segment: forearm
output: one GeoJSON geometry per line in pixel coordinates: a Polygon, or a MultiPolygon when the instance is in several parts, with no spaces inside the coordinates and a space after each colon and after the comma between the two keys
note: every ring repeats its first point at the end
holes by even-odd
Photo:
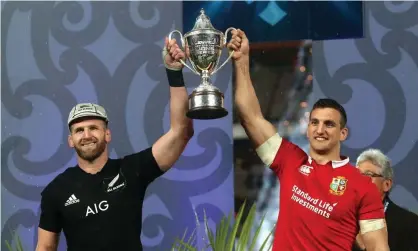
{"type": "Polygon", "coordinates": [[[171,168],[181,155],[194,132],[192,120],[187,117],[186,114],[188,110],[188,96],[186,88],[184,87],[184,83],[179,83],[182,81],[181,72],[173,72],[176,74],[170,75],[172,72],[167,71],[170,85],[170,130],[160,138],[153,146],[153,154],[161,170],[166,171],[171,168]]]}
{"type": "Polygon", "coordinates": [[[235,102],[242,125],[248,136],[255,148],[257,148],[277,133],[277,131],[275,127],[263,117],[259,102],[254,89],[250,76],[248,63],[235,64],[236,83],[235,102]]]}
{"type": "Polygon", "coordinates": [[[250,123],[257,118],[263,118],[259,102],[254,89],[250,76],[249,63],[247,62],[234,63],[235,73],[235,82],[236,87],[235,94],[235,103],[237,108],[238,114],[240,118],[242,123],[250,123]]]}
{"type": "Polygon", "coordinates": [[[192,120],[187,117],[186,114],[188,110],[188,94],[183,82],[183,76],[181,71],[173,71],[167,70],[167,74],[170,85],[170,130],[178,134],[184,138],[190,138],[193,134],[193,125],[192,120]]]}
{"type": "Polygon", "coordinates": [[[170,129],[180,137],[186,140],[190,139],[193,135],[193,125],[192,120],[187,117],[186,114],[188,110],[188,95],[185,87],[170,87],[170,129]]]}

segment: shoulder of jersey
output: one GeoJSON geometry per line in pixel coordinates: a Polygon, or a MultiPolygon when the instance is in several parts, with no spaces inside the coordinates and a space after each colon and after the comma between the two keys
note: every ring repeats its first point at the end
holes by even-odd
{"type": "Polygon", "coordinates": [[[346,163],[348,164],[344,165],[344,167],[348,167],[347,168],[351,173],[356,174],[354,173],[359,173],[360,175],[359,169],[355,166],[350,163],[346,163]]]}
{"type": "Polygon", "coordinates": [[[76,168],[78,167],[69,167],[64,171],[56,176],[45,188],[44,191],[48,189],[53,189],[58,186],[59,187],[58,189],[63,188],[61,187],[73,179],[72,178],[76,175],[76,168]]]}

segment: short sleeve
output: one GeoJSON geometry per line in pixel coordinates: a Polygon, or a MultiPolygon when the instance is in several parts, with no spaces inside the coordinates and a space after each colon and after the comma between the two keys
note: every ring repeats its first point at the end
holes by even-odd
{"type": "Polygon", "coordinates": [[[128,155],[123,158],[123,165],[127,165],[127,168],[131,168],[135,170],[136,175],[144,182],[148,184],[152,182],[164,173],[159,167],[153,155],[152,150],[152,146],[146,149],[134,154],[128,155]]]}
{"type": "Polygon", "coordinates": [[[359,220],[363,220],[378,219],[385,218],[384,209],[383,203],[379,192],[376,186],[370,180],[366,184],[365,191],[360,201],[359,210],[359,220]]]}
{"type": "Polygon", "coordinates": [[[50,232],[58,233],[61,232],[62,228],[62,220],[58,205],[57,204],[51,192],[47,187],[41,194],[41,206],[40,204],[41,209],[39,227],[40,228],[50,232]]]}
{"type": "Polygon", "coordinates": [[[283,139],[272,164],[270,167],[278,176],[280,178],[284,170],[289,167],[291,168],[294,167],[296,168],[303,164],[306,161],[307,155],[301,148],[285,139],[283,139]]]}

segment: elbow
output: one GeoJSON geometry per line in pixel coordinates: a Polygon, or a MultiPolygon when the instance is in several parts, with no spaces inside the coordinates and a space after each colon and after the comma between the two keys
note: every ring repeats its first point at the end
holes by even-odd
{"type": "Polygon", "coordinates": [[[184,139],[188,142],[194,135],[194,130],[193,121],[190,119],[188,122],[186,127],[182,129],[184,139]]]}
{"type": "Polygon", "coordinates": [[[181,125],[173,125],[172,123],[170,131],[174,134],[176,138],[184,140],[187,142],[194,136],[194,129],[193,122],[190,118],[187,122],[181,125]]]}
{"type": "Polygon", "coordinates": [[[189,128],[191,127],[187,128],[185,133],[184,138],[187,142],[188,141],[194,136],[194,131],[193,127],[189,128]]]}
{"type": "Polygon", "coordinates": [[[176,128],[172,128],[172,130],[171,130],[174,134],[176,138],[181,140],[187,142],[194,136],[194,128],[191,126],[185,126],[187,127],[176,128]]]}

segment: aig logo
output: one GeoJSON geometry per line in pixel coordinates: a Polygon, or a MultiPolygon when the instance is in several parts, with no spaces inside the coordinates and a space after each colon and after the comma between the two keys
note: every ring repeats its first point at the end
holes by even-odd
{"type": "Polygon", "coordinates": [[[108,202],[105,200],[104,200],[98,203],[94,203],[92,206],[88,206],[86,210],[86,217],[91,214],[97,214],[101,212],[106,211],[108,210],[109,206],[108,202]]]}

